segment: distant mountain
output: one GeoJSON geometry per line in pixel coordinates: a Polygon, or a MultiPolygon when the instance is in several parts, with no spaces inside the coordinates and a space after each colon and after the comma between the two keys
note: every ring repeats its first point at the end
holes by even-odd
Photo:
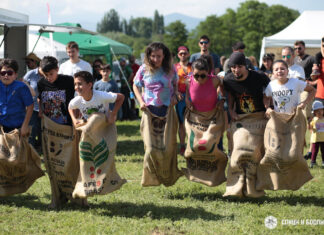
{"type": "Polygon", "coordinates": [[[187,30],[190,31],[196,27],[203,19],[197,18],[192,17],[178,13],[171,13],[173,14],[164,15],[164,25],[166,26],[171,23],[175,21],[179,20],[186,25],[187,30]]]}

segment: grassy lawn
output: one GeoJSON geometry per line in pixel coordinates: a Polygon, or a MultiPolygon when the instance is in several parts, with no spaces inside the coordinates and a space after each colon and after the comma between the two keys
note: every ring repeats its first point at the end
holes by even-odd
{"type": "MultiPolygon", "coordinates": [[[[310,171],[315,178],[297,191],[267,191],[264,197],[257,199],[222,198],[222,195],[225,191],[225,183],[220,186],[211,188],[200,184],[190,182],[183,177],[179,179],[175,185],[167,188],[163,186],[142,188],[140,184],[144,151],[139,129],[139,121],[130,121],[128,122],[118,122],[118,146],[116,159],[117,169],[120,175],[129,181],[120,190],[104,196],[98,196],[89,198],[90,209],[85,209],[69,204],[62,210],[58,211],[48,210],[47,207],[50,202],[50,185],[47,175],[37,180],[31,188],[25,193],[0,199],[0,234],[157,234],[294,234],[324,234],[324,169],[317,167],[310,171]],[[270,215],[277,217],[278,226],[272,230],[265,227],[264,222],[265,218],[270,215]],[[321,225],[306,225],[309,219],[316,219],[321,221],[321,225]],[[300,223],[304,220],[304,225],[284,225],[287,221],[300,223]]],[[[179,167],[186,165],[184,159],[179,155],[179,167]]],[[[321,155],[319,155],[316,163],[321,164],[321,155]]]]}

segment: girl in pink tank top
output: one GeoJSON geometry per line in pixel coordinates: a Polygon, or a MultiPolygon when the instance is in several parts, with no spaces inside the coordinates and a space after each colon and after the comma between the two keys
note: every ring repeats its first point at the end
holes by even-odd
{"type": "Polygon", "coordinates": [[[217,101],[217,88],[220,84],[220,81],[218,77],[208,73],[209,70],[207,61],[203,58],[199,58],[194,62],[192,66],[193,70],[193,74],[190,76],[186,94],[186,104],[189,109],[194,109],[200,112],[207,112],[212,110],[216,107],[217,101]]]}

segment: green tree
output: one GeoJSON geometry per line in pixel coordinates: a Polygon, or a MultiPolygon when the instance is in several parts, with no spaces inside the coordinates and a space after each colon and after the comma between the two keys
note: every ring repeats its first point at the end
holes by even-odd
{"type": "Polygon", "coordinates": [[[97,32],[102,33],[111,32],[111,31],[115,32],[119,32],[122,31],[119,14],[113,9],[110,10],[110,11],[106,13],[101,21],[102,22],[97,23],[97,32]]]}
{"type": "Polygon", "coordinates": [[[165,43],[173,53],[177,54],[177,48],[181,45],[187,44],[186,43],[188,36],[188,32],[185,27],[185,24],[178,20],[169,24],[167,27],[165,27],[164,41],[165,43]]]}
{"type": "Polygon", "coordinates": [[[253,0],[249,0],[241,4],[237,11],[236,17],[238,37],[241,40],[246,44],[245,54],[250,55],[258,56],[259,55],[263,37],[272,35],[278,32],[286,27],[294,20],[299,16],[299,13],[296,11],[280,5],[274,5],[269,7],[267,4],[263,3],[253,0]]]}
{"type": "Polygon", "coordinates": [[[152,27],[153,23],[152,19],[144,17],[140,17],[136,18],[131,18],[129,25],[131,28],[132,36],[139,37],[151,38],[152,34],[152,27]]]}
{"type": "Polygon", "coordinates": [[[152,29],[152,33],[155,34],[164,34],[164,19],[163,15],[159,15],[158,11],[156,10],[155,9],[154,15],[152,29]]]}

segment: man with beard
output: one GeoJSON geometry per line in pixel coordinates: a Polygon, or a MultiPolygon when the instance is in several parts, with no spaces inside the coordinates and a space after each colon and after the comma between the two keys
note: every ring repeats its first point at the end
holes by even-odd
{"type": "Polygon", "coordinates": [[[220,59],[218,55],[214,53],[209,50],[210,45],[210,41],[207,35],[202,35],[204,36],[201,36],[198,44],[200,48],[201,51],[197,53],[192,54],[190,58],[190,63],[192,63],[203,55],[209,55],[212,57],[213,61],[214,73],[217,74],[220,72],[221,65],[220,63],[220,59]]]}
{"type": "Polygon", "coordinates": [[[234,52],[230,57],[229,61],[229,65],[232,73],[226,75],[223,81],[224,88],[228,92],[229,112],[232,119],[234,121],[238,119],[238,114],[252,113],[256,112],[265,111],[265,108],[263,102],[263,91],[267,86],[270,80],[265,74],[250,70],[246,69],[246,62],[245,55],[240,52],[234,52]]]}
{"type": "MultiPolygon", "coordinates": [[[[294,48],[296,56],[297,55],[294,59],[294,63],[299,65],[303,67],[305,72],[306,80],[311,81],[310,75],[312,71],[312,67],[315,61],[315,58],[305,53],[305,42],[303,41],[297,41],[294,44],[294,48]]],[[[316,85],[316,83],[317,82],[313,83],[310,82],[311,85],[316,85]]]]}

